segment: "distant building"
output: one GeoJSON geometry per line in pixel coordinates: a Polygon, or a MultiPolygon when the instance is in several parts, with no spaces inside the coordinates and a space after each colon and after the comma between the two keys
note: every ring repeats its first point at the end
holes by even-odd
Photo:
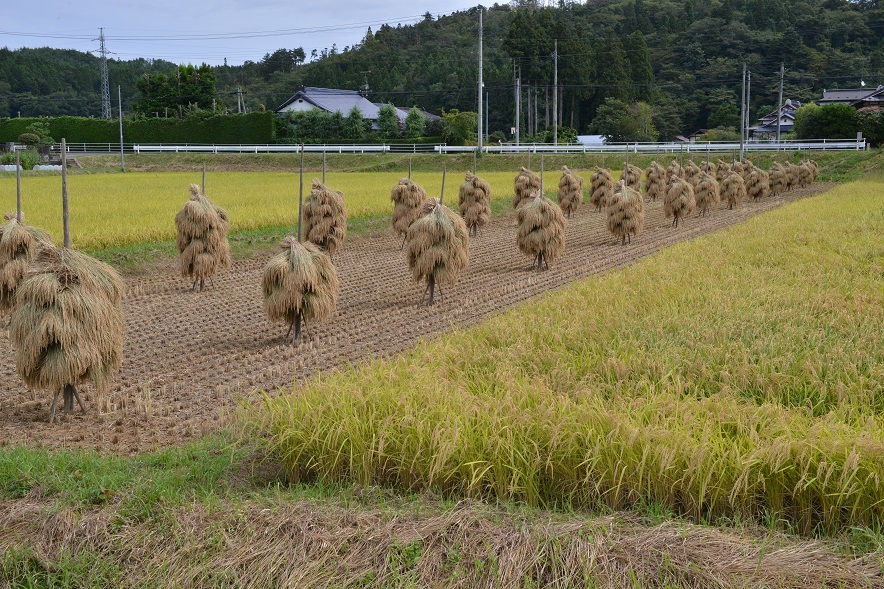
{"type": "Polygon", "coordinates": [[[749,132],[750,138],[758,139],[776,137],[777,129],[777,122],[779,118],[781,136],[788,133],[794,126],[796,112],[802,105],[799,101],[787,99],[779,111],[775,110],[758,120],[756,125],[749,128],[749,132]]]}
{"type": "Polygon", "coordinates": [[[604,135],[577,135],[577,142],[583,145],[588,146],[600,146],[606,144],[606,140],[604,135]]]}
{"type": "MultiPolygon", "coordinates": [[[[319,110],[331,113],[339,112],[346,117],[354,106],[359,109],[365,119],[375,124],[378,118],[380,107],[385,105],[381,103],[373,103],[364,97],[359,91],[310,87],[303,87],[274,111],[280,115],[290,112],[300,112],[314,110],[319,110]]],[[[404,123],[410,109],[395,107],[399,120],[404,123]]],[[[428,121],[442,118],[424,110],[420,109],[428,121]]]]}

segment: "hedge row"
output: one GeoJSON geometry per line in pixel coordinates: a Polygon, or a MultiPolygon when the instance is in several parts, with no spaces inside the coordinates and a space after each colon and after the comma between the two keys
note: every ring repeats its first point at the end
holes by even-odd
{"type": "MultiPolygon", "coordinates": [[[[198,116],[181,119],[151,118],[123,121],[124,142],[129,143],[182,143],[205,144],[268,144],[273,142],[273,112],[258,112],[246,114],[198,116]]],[[[51,136],[57,141],[63,138],[72,143],[113,143],[119,141],[119,122],[90,118],[63,116],[52,118],[0,118],[0,142],[17,141],[18,137],[34,122],[48,123],[51,136]]]]}

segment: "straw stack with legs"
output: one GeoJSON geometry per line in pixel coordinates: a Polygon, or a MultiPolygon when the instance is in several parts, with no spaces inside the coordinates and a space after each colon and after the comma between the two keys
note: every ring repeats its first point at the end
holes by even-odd
{"type": "Polygon", "coordinates": [[[456,284],[468,264],[469,242],[468,228],[461,217],[438,200],[433,198],[425,203],[423,216],[416,221],[409,227],[406,238],[409,265],[415,282],[425,281],[426,286],[421,302],[425,300],[428,305],[433,305],[435,301],[434,297],[437,286],[442,296],[442,287],[456,284]]]}
{"type": "Polygon", "coordinates": [[[675,176],[668,185],[666,196],[664,200],[664,213],[666,218],[674,217],[672,226],[677,228],[680,220],[687,217],[694,209],[696,205],[693,186],[684,179],[675,176]]]}
{"type": "Polygon", "coordinates": [[[665,194],[667,180],[666,175],[666,169],[653,160],[646,171],[645,182],[645,193],[650,201],[656,201],[658,197],[662,199],[665,194]]]}
{"type": "Polygon", "coordinates": [[[773,162],[769,170],[770,186],[772,196],[777,196],[784,193],[786,191],[788,184],[787,173],[785,168],[777,162],[773,162]]]}
{"type": "Polygon", "coordinates": [[[633,236],[637,236],[643,231],[644,215],[644,200],[639,192],[628,187],[624,182],[619,181],[612,197],[607,206],[607,222],[609,231],[616,237],[620,237],[623,245],[630,243],[633,236]]]}
{"type": "Polygon", "coordinates": [[[77,388],[90,382],[100,397],[108,390],[114,373],[121,365],[123,344],[122,294],[123,286],[121,278],[110,266],[75,250],[43,244],[25,279],[16,292],[10,324],[10,339],[14,348],[18,374],[29,387],[54,392],[50,413],[50,422],[54,420],[59,393],[63,393],[65,413],[73,412],[75,399],[85,414],[85,409],[77,388]]]}
{"type": "Polygon", "coordinates": [[[224,209],[213,203],[200,192],[199,186],[191,183],[189,199],[175,217],[178,234],[177,244],[180,255],[181,273],[182,277],[194,279],[192,289],[204,290],[205,279],[211,279],[221,270],[230,266],[231,262],[230,250],[227,235],[230,226],[228,214],[224,209]]]}
{"type": "Polygon", "coordinates": [[[33,262],[41,248],[52,244],[48,234],[40,229],[28,226],[21,222],[15,214],[8,214],[4,216],[6,221],[0,228],[0,313],[10,310],[13,304],[15,293],[19,285],[26,276],[29,265],[33,262]]]}
{"type": "Polygon", "coordinates": [[[801,188],[811,185],[813,181],[813,171],[811,167],[807,162],[802,162],[798,167],[798,183],[801,188]]]}
{"type": "Polygon", "coordinates": [[[635,191],[641,191],[641,180],[642,170],[635,165],[626,163],[620,177],[620,181],[624,181],[628,187],[635,191]]]}
{"type": "Polygon", "coordinates": [[[425,190],[409,178],[401,178],[391,191],[391,199],[394,204],[394,208],[392,216],[392,225],[395,233],[403,238],[403,246],[406,233],[411,224],[421,216],[427,196],[425,190]]]}
{"type": "Polygon", "coordinates": [[[710,174],[702,171],[698,176],[698,178],[694,192],[696,205],[701,210],[701,215],[705,217],[708,209],[716,207],[720,201],[720,190],[719,185],[715,178],[710,174]]]}
{"type": "Polygon", "coordinates": [[[683,177],[695,188],[701,172],[700,167],[695,164],[692,160],[689,160],[687,164],[683,167],[683,177]]]}
{"type": "Polygon", "coordinates": [[[811,183],[816,181],[819,175],[819,167],[817,163],[813,160],[807,160],[807,163],[811,170],[811,183]]]}
{"type": "Polygon", "coordinates": [[[562,171],[563,173],[558,185],[558,193],[557,193],[559,204],[564,214],[569,218],[575,213],[579,205],[583,199],[583,178],[572,171],[566,166],[563,166],[562,171]]]}
{"type": "Polygon", "coordinates": [[[716,179],[720,184],[724,180],[728,173],[732,171],[731,165],[721,160],[718,160],[715,175],[716,175],[716,179]]]}
{"type": "Polygon", "coordinates": [[[590,203],[596,206],[596,211],[601,212],[603,208],[607,206],[608,201],[613,193],[614,184],[611,172],[607,169],[596,166],[590,177],[590,203]]]}
{"type": "Polygon", "coordinates": [[[747,196],[756,201],[769,196],[770,192],[769,177],[767,172],[759,168],[753,167],[752,171],[750,172],[746,181],[746,188],[747,196]]]}
{"type": "Polygon", "coordinates": [[[514,210],[518,208],[522,202],[535,198],[540,191],[541,187],[541,180],[539,175],[524,167],[521,167],[519,172],[514,181],[514,194],[512,203],[514,210]]]}
{"type": "Polygon", "coordinates": [[[747,184],[747,189],[748,187],[749,177],[754,170],[756,169],[753,163],[749,160],[744,160],[741,165],[740,172],[744,180],[747,184]]]}
{"type": "Polygon", "coordinates": [[[459,211],[467,226],[471,237],[477,236],[478,230],[488,224],[490,217],[491,188],[487,181],[468,171],[464,183],[460,186],[459,199],[459,211]]]}
{"type": "Polygon", "coordinates": [[[799,181],[799,172],[798,167],[790,162],[786,162],[784,166],[786,173],[786,180],[787,190],[791,190],[797,186],[799,181]]]}
{"type": "Polygon", "coordinates": [[[673,160],[666,170],[666,178],[667,186],[671,181],[673,177],[684,177],[684,170],[677,160],[673,160]]]}
{"type": "Polygon", "coordinates": [[[523,202],[517,212],[517,223],[518,227],[517,244],[522,253],[532,258],[532,267],[539,272],[549,267],[549,263],[553,262],[563,253],[565,242],[565,218],[561,209],[557,204],[538,193],[537,197],[529,201],[523,202]]]}
{"type": "Polygon", "coordinates": [[[742,177],[738,172],[729,172],[721,184],[721,199],[727,201],[729,210],[731,210],[737,205],[743,202],[746,198],[746,193],[745,184],[742,177]]]}
{"type": "Polygon", "coordinates": [[[330,189],[317,179],[313,179],[311,192],[304,204],[303,214],[304,232],[306,240],[318,246],[333,256],[344,240],[346,235],[346,212],[343,193],[330,189]]]}

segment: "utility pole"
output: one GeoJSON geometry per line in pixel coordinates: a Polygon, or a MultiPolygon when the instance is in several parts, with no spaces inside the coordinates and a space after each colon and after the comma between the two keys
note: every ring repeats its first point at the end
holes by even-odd
{"type": "Polygon", "coordinates": [[[99,53],[100,57],[101,90],[102,108],[101,118],[105,120],[112,120],[109,84],[109,78],[107,62],[107,53],[103,28],[100,28],[100,37],[97,39],[100,43],[99,53]]]}
{"type": "Polygon", "coordinates": [[[553,144],[555,148],[558,143],[557,138],[558,116],[558,66],[557,39],[554,39],[554,77],[553,100],[553,125],[554,129],[553,144]]]}
{"type": "Polygon", "coordinates": [[[519,67],[518,75],[516,79],[515,106],[515,138],[516,146],[519,146],[520,142],[520,122],[521,100],[521,67],[519,67]]]}
{"type": "Polygon", "coordinates": [[[121,87],[122,86],[118,85],[118,95],[119,117],[120,146],[121,164],[121,171],[125,173],[124,150],[123,127],[123,115],[121,97],[121,87]]]}
{"type": "Polygon", "coordinates": [[[783,92],[784,70],[784,62],[781,62],[778,105],[777,120],[777,131],[776,135],[777,145],[778,152],[780,148],[779,144],[781,140],[781,121],[783,102],[783,92]]]}
{"type": "Polygon", "coordinates": [[[481,5],[479,8],[479,41],[478,45],[479,49],[478,100],[478,135],[477,150],[481,152],[483,145],[483,93],[484,89],[483,78],[483,33],[482,10],[481,5]]]}
{"type": "Polygon", "coordinates": [[[749,139],[749,129],[751,113],[750,108],[751,81],[751,69],[747,73],[746,98],[746,142],[748,145],[749,139]]]}
{"type": "Polygon", "coordinates": [[[490,106],[489,96],[489,92],[485,91],[485,138],[487,143],[489,135],[490,106]]]}
{"type": "Polygon", "coordinates": [[[741,109],[740,118],[741,122],[740,127],[740,160],[743,160],[745,136],[745,113],[746,109],[745,102],[746,69],[746,64],[744,61],[743,67],[741,91],[741,109]]]}

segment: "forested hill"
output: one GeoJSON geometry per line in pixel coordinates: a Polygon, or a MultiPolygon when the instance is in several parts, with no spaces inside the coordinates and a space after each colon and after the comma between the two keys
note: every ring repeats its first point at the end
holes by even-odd
{"type": "MultiPolygon", "coordinates": [[[[531,121],[544,126],[547,106],[551,112],[554,40],[558,40],[561,123],[585,133],[606,97],[640,105],[662,139],[697,128],[736,125],[743,61],[752,72],[751,98],[753,118],[773,109],[777,99],[780,61],[785,63],[785,97],[806,102],[820,96],[823,88],[856,87],[862,78],[871,89],[884,81],[884,11],[879,0],[852,2],[841,0],[593,0],[586,4],[563,4],[557,8],[539,8],[528,2],[492,6],[484,14],[484,79],[490,105],[490,130],[510,131],[514,115],[514,70],[521,69],[523,134],[531,121]]],[[[220,104],[236,107],[232,89],[241,85],[249,108],[275,108],[303,85],[357,89],[368,83],[373,102],[390,101],[401,106],[418,105],[437,113],[440,109],[476,110],[478,8],[435,19],[430,15],[415,25],[378,28],[353,47],[327,49],[304,63],[297,49],[269,52],[262,61],[215,68],[220,104]]],[[[0,51],[0,115],[98,114],[98,59],[75,51],[41,50],[0,51]]],[[[122,84],[125,97],[135,97],[134,80],[145,71],[170,71],[172,64],[140,60],[110,64],[111,85],[122,84]]]]}

